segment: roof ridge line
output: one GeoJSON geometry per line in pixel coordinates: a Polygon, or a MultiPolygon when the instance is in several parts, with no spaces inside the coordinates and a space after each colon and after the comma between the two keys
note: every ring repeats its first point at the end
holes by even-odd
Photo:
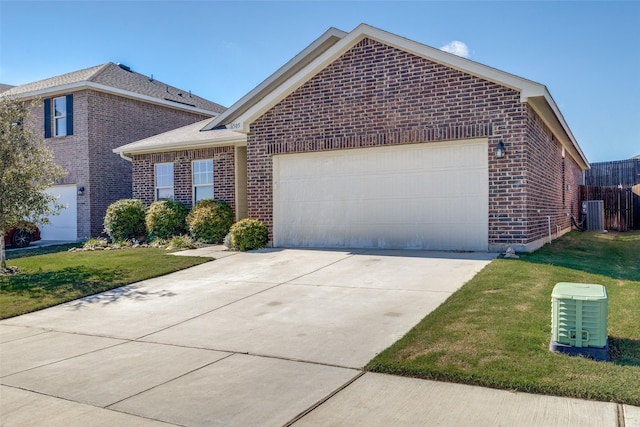
{"type": "Polygon", "coordinates": [[[96,78],[106,70],[111,65],[118,65],[110,61],[100,65],[99,65],[97,70],[93,73],[91,75],[86,81],[89,81],[94,82],[96,78]]]}

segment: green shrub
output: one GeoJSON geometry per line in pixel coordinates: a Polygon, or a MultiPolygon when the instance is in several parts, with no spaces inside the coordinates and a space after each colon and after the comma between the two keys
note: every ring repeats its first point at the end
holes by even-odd
{"type": "Polygon", "coordinates": [[[173,236],[168,242],[166,246],[166,250],[176,250],[191,249],[195,249],[196,247],[195,243],[191,237],[187,235],[181,235],[177,236],[173,236]]]}
{"type": "Polygon", "coordinates": [[[229,249],[235,249],[233,245],[231,232],[230,234],[229,232],[224,238],[223,241],[223,245],[227,247],[229,249]]]}
{"type": "Polygon", "coordinates": [[[89,249],[104,248],[108,247],[108,242],[106,239],[96,238],[90,238],[82,245],[83,249],[89,249]]]}
{"type": "Polygon", "coordinates": [[[130,240],[144,240],[146,236],[145,215],[146,208],[141,200],[133,199],[122,199],[111,204],[107,209],[104,221],[104,230],[109,236],[113,242],[120,242],[130,240]]]}
{"type": "Polygon", "coordinates": [[[188,212],[188,210],[181,202],[172,200],[161,200],[151,204],[147,210],[145,220],[147,231],[150,237],[156,237],[166,239],[182,234],[186,232],[186,224],[185,220],[188,212]]]}
{"type": "Polygon", "coordinates": [[[234,214],[229,204],[223,201],[205,200],[199,201],[186,218],[188,229],[191,236],[198,241],[205,243],[220,243],[229,231],[234,219],[234,214]]]}
{"type": "Polygon", "coordinates": [[[231,237],[230,240],[231,248],[243,251],[262,248],[266,247],[268,240],[268,231],[266,226],[260,221],[252,219],[244,219],[237,222],[231,227],[230,232],[231,237]]]}

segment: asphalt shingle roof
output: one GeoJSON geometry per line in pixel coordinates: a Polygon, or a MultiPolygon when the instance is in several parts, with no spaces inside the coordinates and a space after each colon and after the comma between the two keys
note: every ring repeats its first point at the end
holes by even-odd
{"type": "Polygon", "coordinates": [[[218,113],[224,112],[226,108],[214,102],[205,99],[184,90],[171,86],[147,76],[125,68],[111,62],[22,85],[13,87],[2,93],[3,95],[16,96],[38,91],[44,91],[58,87],[77,83],[90,82],[155,98],[173,102],[218,113]]]}
{"type": "Polygon", "coordinates": [[[14,87],[15,86],[0,83],[0,93],[2,93],[14,87]]]}
{"type": "Polygon", "coordinates": [[[157,152],[175,150],[179,148],[200,146],[221,145],[226,145],[235,142],[246,142],[246,135],[241,133],[225,129],[202,130],[212,119],[210,118],[144,139],[119,147],[112,151],[126,153],[157,152]]]}

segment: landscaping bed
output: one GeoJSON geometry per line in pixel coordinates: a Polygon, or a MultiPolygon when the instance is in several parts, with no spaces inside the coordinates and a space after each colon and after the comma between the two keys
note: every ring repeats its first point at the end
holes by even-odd
{"type": "Polygon", "coordinates": [[[623,403],[640,406],[640,232],[602,234],[572,232],[531,254],[522,255],[519,259],[496,259],[401,339],[370,362],[365,369],[372,371],[520,391],[623,403]],[[548,348],[551,334],[551,292],[557,282],[591,283],[605,285],[608,295],[608,330],[611,362],[599,362],[583,357],[574,357],[550,352],[548,348]]]}

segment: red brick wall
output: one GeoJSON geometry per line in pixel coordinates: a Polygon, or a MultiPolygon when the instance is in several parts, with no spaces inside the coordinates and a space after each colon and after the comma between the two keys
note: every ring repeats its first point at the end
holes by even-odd
{"type": "MultiPolygon", "coordinates": [[[[73,107],[74,113],[73,122],[74,126],[73,135],[48,138],[47,142],[54,155],[54,161],[65,169],[68,173],[62,178],[55,184],[75,184],[79,186],[84,186],[87,191],[90,181],[88,130],[88,106],[87,91],[74,92],[73,107]]],[[[85,238],[91,236],[90,202],[86,192],[84,196],[77,196],[77,238],[85,238]]],[[[31,109],[31,119],[33,121],[35,136],[44,139],[44,109],[41,102],[40,105],[31,109]]],[[[51,97],[63,96],[63,94],[51,97]]]]}
{"type": "Polygon", "coordinates": [[[561,146],[541,119],[532,109],[528,108],[527,179],[527,194],[526,231],[529,241],[548,238],[550,229],[553,237],[558,230],[570,227],[570,214],[576,208],[578,187],[575,182],[580,170],[568,155],[563,158],[561,146]],[[568,183],[571,189],[566,189],[568,183]]]}
{"type": "Polygon", "coordinates": [[[139,155],[133,156],[133,197],[141,200],[148,205],[154,201],[155,184],[154,179],[154,164],[174,162],[174,197],[189,207],[193,205],[192,182],[192,169],[191,164],[192,160],[213,159],[214,163],[214,197],[218,200],[223,200],[229,203],[235,211],[235,150],[233,146],[219,147],[139,155]]]}
{"type": "Polygon", "coordinates": [[[132,164],[112,152],[114,148],[205,119],[210,116],[174,109],[97,91],[89,90],[87,94],[89,109],[88,125],[90,166],[91,172],[90,184],[86,187],[91,203],[91,236],[102,234],[104,215],[109,204],[119,199],[132,197],[132,164]]]}
{"type": "MultiPolygon", "coordinates": [[[[93,90],[81,90],[73,92],[74,126],[73,136],[54,137],[47,140],[54,153],[54,160],[69,172],[58,184],[75,184],[86,189],[84,195],[78,197],[78,238],[86,238],[102,234],[104,215],[109,204],[119,199],[132,197],[132,164],[113,153],[111,149],[204,119],[210,116],[170,108],[93,90]]],[[[32,119],[36,135],[44,139],[44,121],[43,106],[32,109],[32,119]]]]}
{"type": "Polygon", "coordinates": [[[525,217],[526,200],[525,196],[526,180],[524,170],[526,155],[527,110],[516,91],[472,76],[371,40],[365,39],[343,55],[253,123],[248,138],[248,184],[249,216],[263,221],[272,229],[272,153],[317,151],[368,146],[430,142],[451,139],[465,139],[473,137],[488,137],[489,186],[489,243],[502,240],[528,242],[525,217]],[[495,159],[495,145],[503,139],[509,152],[506,158],[495,159]]]}

